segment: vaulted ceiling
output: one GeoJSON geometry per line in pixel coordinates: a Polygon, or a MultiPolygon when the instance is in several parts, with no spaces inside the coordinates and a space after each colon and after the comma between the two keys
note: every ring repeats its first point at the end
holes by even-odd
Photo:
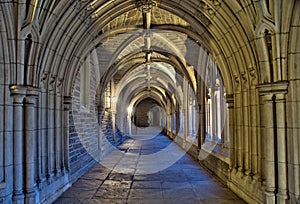
{"type": "MultiPolygon", "coordinates": [[[[92,50],[96,49],[100,59],[108,58],[103,61],[102,73],[106,73],[105,68],[110,69],[114,67],[114,71],[105,76],[114,76],[118,80],[134,65],[144,64],[141,59],[149,60],[149,52],[153,61],[162,61],[173,66],[177,72],[194,84],[188,67],[192,66],[199,74],[205,69],[194,66],[200,63],[193,59],[199,59],[203,62],[206,55],[218,65],[227,93],[231,94],[243,87],[248,88],[264,82],[273,82],[287,79],[287,61],[275,62],[273,72],[268,64],[270,51],[274,59],[283,59],[290,43],[281,43],[280,47],[271,45],[266,39],[275,32],[288,33],[292,19],[279,18],[287,13],[297,13],[297,8],[290,4],[280,10],[279,15],[275,16],[276,4],[269,4],[265,1],[207,0],[111,0],[78,0],[74,1],[62,0],[53,1],[47,0],[24,1],[20,4],[1,4],[1,16],[11,16],[11,18],[1,18],[3,22],[1,28],[7,32],[7,36],[20,36],[27,42],[31,42],[30,46],[25,47],[29,52],[28,67],[34,67],[33,71],[23,75],[16,71],[12,78],[12,84],[21,84],[25,80],[27,84],[39,87],[58,89],[66,96],[71,95],[72,85],[80,63],[92,50]],[[193,56],[191,52],[187,58],[186,52],[192,49],[187,49],[186,42],[192,46],[198,47],[197,56],[193,56]],[[147,45],[145,31],[152,33],[150,47],[144,47],[147,45]],[[13,15],[14,11],[19,14],[18,18],[13,15]],[[204,50],[206,54],[201,54],[200,50],[204,50]],[[118,63],[125,59],[127,63],[118,63]],[[104,50],[107,56],[102,55],[104,50]]],[[[8,50],[3,50],[4,55],[9,55],[16,58],[23,55],[24,49],[14,50],[14,41],[8,41],[8,50]],[[15,57],[12,53],[17,53],[15,57]]],[[[23,62],[15,65],[17,70],[22,70],[23,62]]]]}

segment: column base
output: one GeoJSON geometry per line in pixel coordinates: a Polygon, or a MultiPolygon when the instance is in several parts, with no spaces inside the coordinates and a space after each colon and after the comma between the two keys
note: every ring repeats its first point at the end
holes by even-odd
{"type": "Polygon", "coordinates": [[[54,179],[54,173],[51,173],[47,175],[47,181],[50,185],[53,181],[54,179]]]}
{"type": "Polygon", "coordinates": [[[25,200],[25,204],[31,204],[36,203],[36,193],[34,192],[28,192],[30,193],[26,193],[25,200]]]}
{"type": "Polygon", "coordinates": [[[243,178],[245,174],[244,173],[244,169],[241,167],[239,167],[237,173],[237,177],[239,178],[243,178]]]}
{"type": "Polygon", "coordinates": [[[11,203],[16,204],[24,204],[24,198],[25,198],[24,194],[20,193],[18,194],[13,195],[13,199],[12,197],[13,202],[11,203]]]}
{"type": "Polygon", "coordinates": [[[265,192],[266,198],[266,204],[275,204],[276,202],[276,197],[274,191],[270,191],[266,190],[265,192]]]}
{"type": "Polygon", "coordinates": [[[277,198],[277,203],[283,204],[287,204],[289,199],[288,192],[287,190],[279,190],[279,191],[276,196],[277,198]]]}

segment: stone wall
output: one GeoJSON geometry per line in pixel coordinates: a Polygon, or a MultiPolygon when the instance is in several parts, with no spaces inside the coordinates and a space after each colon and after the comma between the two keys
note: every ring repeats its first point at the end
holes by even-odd
{"type": "Polygon", "coordinates": [[[148,113],[153,105],[157,103],[153,100],[148,99],[150,100],[145,100],[143,101],[139,104],[138,105],[135,112],[135,122],[136,126],[141,127],[146,127],[150,126],[148,113]]]}
{"type": "Polygon", "coordinates": [[[72,179],[76,179],[88,170],[86,167],[98,160],[99,160],[99,136],[98,131],[99,127],[98,118],[98,113],[95,101],[96,92],[98,84],[96,77],[95,71],[97,68],[94,64],[92,59],[88,57],[87,60],[89,64],[90,75],[89,86],[89,104],[87,107],[83,107],[81,103],[81,92],[80,88],[81,81],[80,70],[78,71],[74,82],[72,96],[72,107],[70,113],[69,122],[70,126],[69,131],[69,152],[71,172],[72,179]]]}

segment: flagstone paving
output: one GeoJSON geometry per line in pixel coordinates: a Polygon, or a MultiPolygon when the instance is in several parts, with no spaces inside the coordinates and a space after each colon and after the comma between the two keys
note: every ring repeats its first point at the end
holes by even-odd
{"type": "Polygon", "coordinates": [[[127,140],[81,178],[54,203],[57,204],[120,204],[140,204],[158,204],[162,203],[171,204],[177,203],[184,204],[206,204],[239,204],[245,203],[232,192],[208,173],[195,161],[180,148],[165,136],[151,129],[142,131],[131,138],[127,140]]]}

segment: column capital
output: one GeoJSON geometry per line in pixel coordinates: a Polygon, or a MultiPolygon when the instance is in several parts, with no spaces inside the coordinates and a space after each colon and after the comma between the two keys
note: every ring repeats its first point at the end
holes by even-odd
{"type": "Polygon", "coordinates": [[[19,104],[23,103],[23,101],[26,95],[28,87],[27,86],[17,85],[11,85],[10,87],[11,95],[13,98],[14,103],[21,103],[19,104]]]}
{"type": "Polygon", "coordinates": [[[258,89],[259,93],[260,96],[269,95],[286,94],[288,90],[288,85],[290,84],[286,81],[283,81],[279,82],[271,83],[261,84],[256,87],[258,89]]]}
{"type": "Polygon", "coordinates": [[[26,103],[29,104],[35,104],[36,102],[36,98],[37,100],[38,96],[40,90],[37,88],[33,87],[29,87],[27,88],[26,97],[26,103]]]}

